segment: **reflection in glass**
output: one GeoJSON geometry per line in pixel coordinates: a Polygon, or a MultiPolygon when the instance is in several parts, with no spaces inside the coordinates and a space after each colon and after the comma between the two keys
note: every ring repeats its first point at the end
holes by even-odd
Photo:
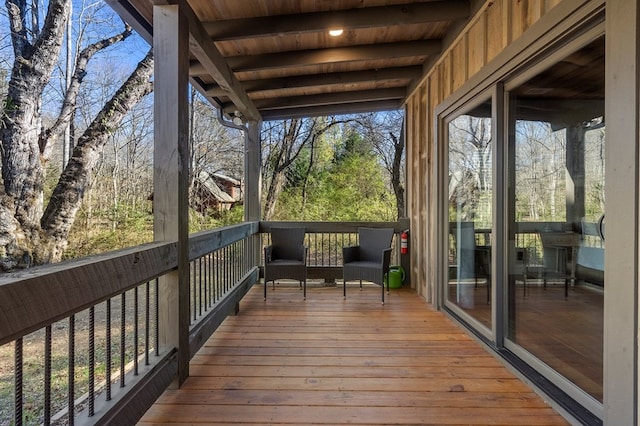
{"type": "Polygon", "coordinates": [[[491,327],[491,237],[492,215],[492,152],[491,103],[487,102],[472,111],[457,117],[448,123],[449,195],[449,275],[447,299],[464,310],[487,327],[491,327]]]}
{"type": "Polygon", "coordinates": [[[509,263],[508,288],[508,338],[597,400],[602,401],[604,258],[604,241],[599,234],[602,227],[598,220],[604,215],[604,158],[605,144],[604,101],[604,40],[600,39],[572,54],[513,90],[509,94],[509,138],[510,142],[508,255],[509,263]]]}

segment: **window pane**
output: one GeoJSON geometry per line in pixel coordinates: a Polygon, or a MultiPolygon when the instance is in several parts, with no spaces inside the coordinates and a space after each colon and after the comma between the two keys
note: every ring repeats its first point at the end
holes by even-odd
{"type": "Polygon", "coordinates": [[[492,154],[491,103],[488,101],[467,114],[460,115],[448,123],[449,165],[449,276],[447,296],[448,300],[466,311],[477,320],[489,327],[491,326],[491,239],[492,217],[492,154]]]}
{"type": "Polygon", "coordinates": [[[599,39],[542,72],[509,93],[510,154],[508,251],[509,264],[508,287],[508,338],[598,400],[602,402],[604,259],[603,219],[604,215],[604,154],[605,146],[604,99],[604,39],[599,39]]]}

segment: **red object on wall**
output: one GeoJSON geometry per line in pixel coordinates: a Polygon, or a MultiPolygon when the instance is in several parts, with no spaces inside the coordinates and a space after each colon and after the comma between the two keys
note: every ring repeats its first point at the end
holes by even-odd
{"type": "Polygon", "coordinates": [[[407,231],[403,231],[401,235],[401,243],[400,250],[401,254],[407,254],[408,252],[408,233],[407,231]]]}

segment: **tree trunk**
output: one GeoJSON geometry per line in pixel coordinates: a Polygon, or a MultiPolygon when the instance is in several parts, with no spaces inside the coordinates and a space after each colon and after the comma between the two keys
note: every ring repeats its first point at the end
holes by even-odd
{"type": "Polygon", "coordinates": [[[264,220],[271,220],[275,212],[276,201],[284,186],[284,181],[285,176],[283,171],[276,172],[275,169],[269,185],[265,203],[264,212],[263,216],[264,220]]]}
{"type": "Polygon", "coordinates": [[[13,200],[4,194],[3,188],[0,185],[0,271],[6,271],[20,267],[25,267],[31,265],[31,251],[28,247],[27,240],[18,221],[13,214],[13,200]]]}
{"type": "Polygon", "coordinates": [[[42,228],[51,244],[50,261],[59,261],[66,246],[68,235],[82,202],[85,191],[89,186],[93,170],[106,143],[113,129],[117,127],[126,113],[146,95],[152,91],[152,84],[150,80],[153,70],[153,59],[151,50],[129,78],[120,88],[114,96],[103,108],[80,138],[69,162],[61,176],[42,218],[41,223],[42,228]]]}
{"type": "Polygon", "coordinates": [[[397,212],[397,217],[400,218],[405,217],[405,202],[404,187],[402,183],[401,176],[402,157],[404,150],[404,125],[401,125],[400,138],[396,137],[393,133],[389,133],[394,145],[394,153],[391,177],[391,181],[396,200],[397,212]]]}
{"type": "Polygon", "coordinates": [[[285,128],[282,139],[274,154],[271,176],[266,196],[263,217],[264,220],[270,220],[273,216],[277,199],[284,187],[285,179],[285,171],[298,155],[305,143],[303,140],[294,155],[294,145],[299,134],[302,124],[302,120],[298,119],[292,119],[291,121],[287,121],[283,124],[285,128]]]}
{"type": "Polygon", "coordinates": [[[41,153],[45,154],[45,158],[48,158],[47,148],[55,144],[68,125],[72,125],[75,114],[77,104],[77,100],[84,78],[87,74],[87,70],[90,59],[98,52],[124,40],[132,34],[132,28],[127,25],[121,33],[101,40],[86,47],[79,54],[76,60],[74,72],[70,79],[70,83],[67,88],[60,112],[54,124],[40,134],[40,141],[39,141],[41,153]]]}
{"type": "MultiPolygon", "coordinates": [[[[3,206],[0,214],[3,218],[1,227],[2,256],[14,258],[30,258],[34,249],[39,247],[39,222],[43,208],[43,186],[44,174],[40,148],[38,144],[38,134],[41,128],[41,96],[57,62],[70,9],[70,0],[51,0],[42,31],[38,28],[27,29],[27,6],[25,2],[9,0],[6,3],[15,58],[8,87],[6,99],[0,124],[0,138],[2,142],[2,156],[3,206]],[[9,238],[10,234],[16,234],[14,239],[9,238]],[[31,41],[30,37],[38,37],[31,41]]],[[[6,265],[20,262],[7,260],[6,265]]]]}

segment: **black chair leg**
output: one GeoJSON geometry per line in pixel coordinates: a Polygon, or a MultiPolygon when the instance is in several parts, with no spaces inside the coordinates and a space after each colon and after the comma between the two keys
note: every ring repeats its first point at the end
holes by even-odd
{"type": "Polygon", "coordinates": [[[487,296],[487,302],[485,303],[490,304],[491,302],[491,282],[490,277],[488,278],[486,278],[487,296]]]}
{"type": "Polygon", "coordinates": [[[343,298],[346,299],[346,280],[343,279],[343,298]]]}

